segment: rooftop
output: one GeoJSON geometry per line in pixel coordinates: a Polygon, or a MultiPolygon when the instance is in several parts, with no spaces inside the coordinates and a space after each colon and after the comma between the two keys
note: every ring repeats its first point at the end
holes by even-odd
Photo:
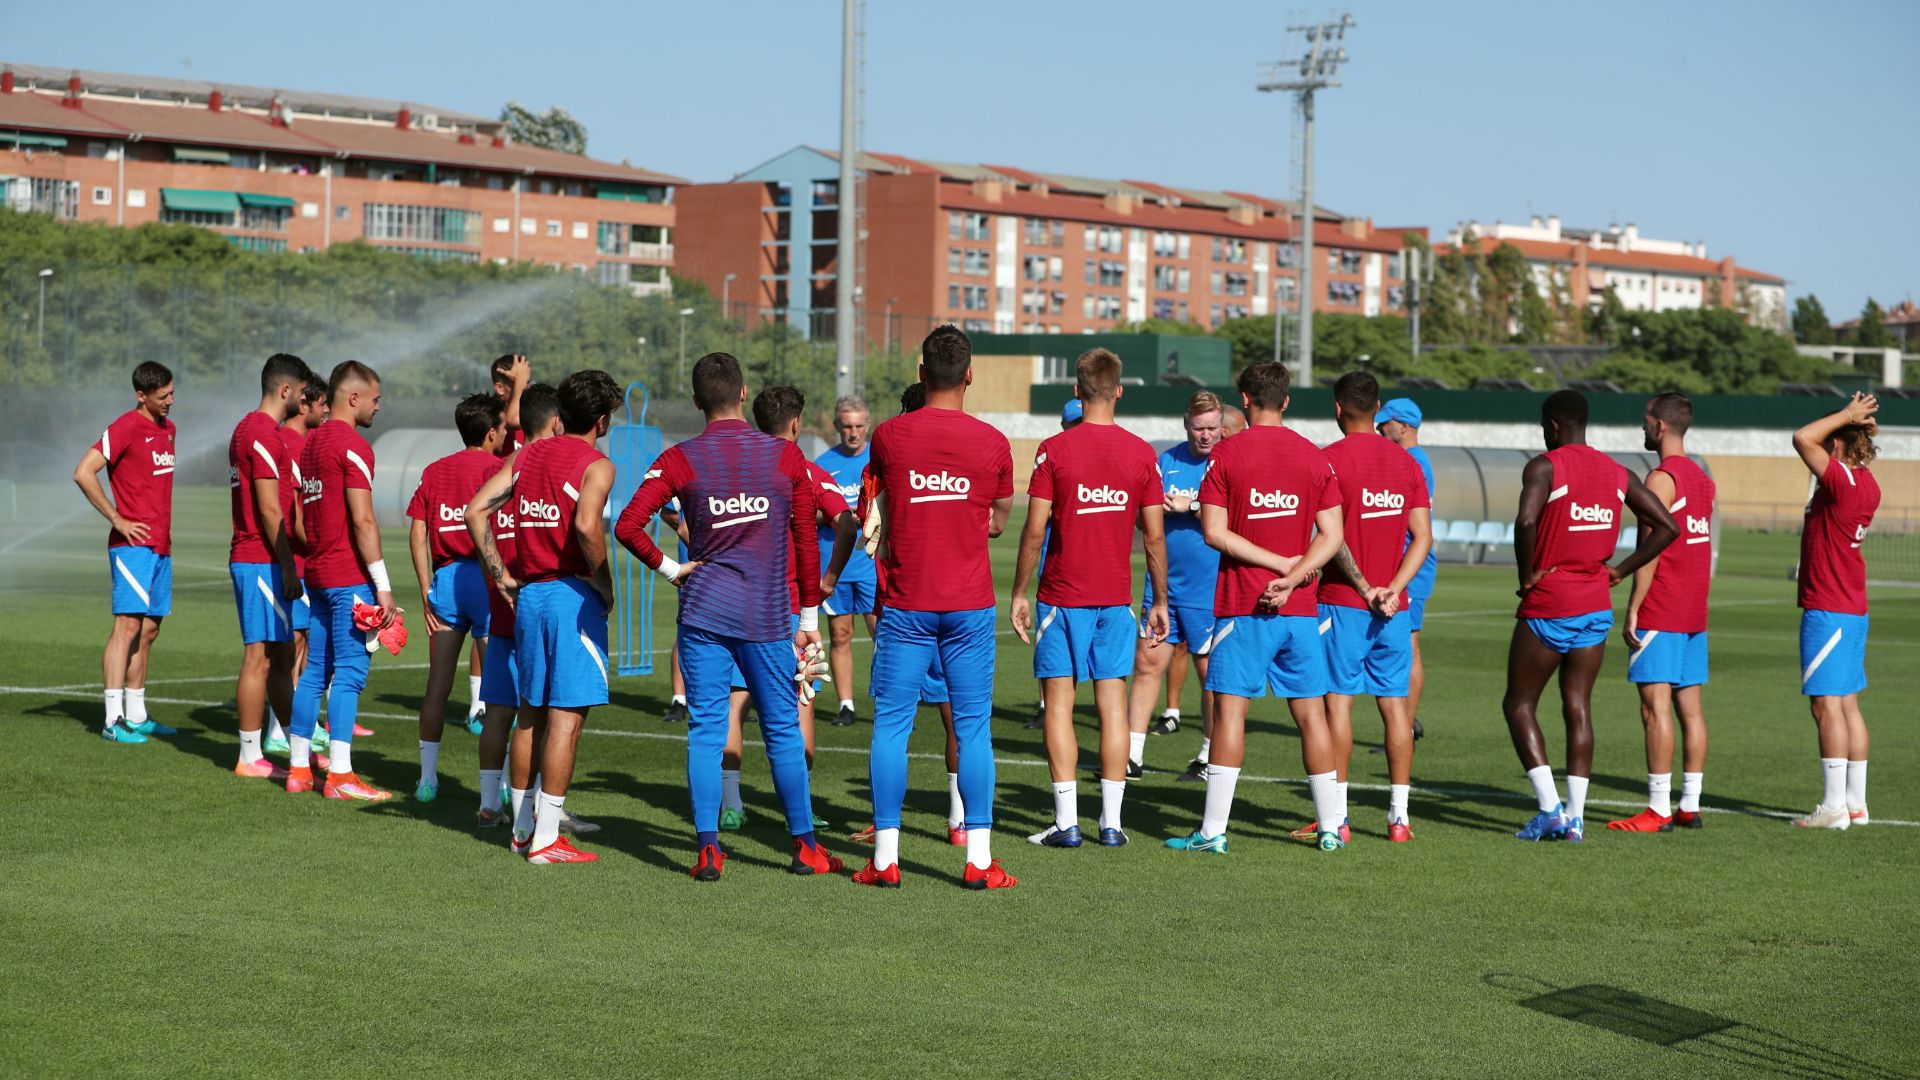
{"type": "MultiPolygon", "coordinates": [[[[1702,257],[1641,250],[1621,250],[1578,242],[1533,240],[1516,238],[1475,237],[1474,248],[1483,254],[1489,254],[1503,244],[1511,245],[1530,260],[1572,264],[1583,256],[1588,265],[1706,277],[1721,276],[1731,258],[1718,261],[1702,257]]],[[[1739,279],[1770,284],[1785,284],[1781,277],[1733,264],[1734,275],[1739,279]]],[[[1454,248],[1457,244],[1443,244],[1438,247],[1444,252],[1454,248]]]]}

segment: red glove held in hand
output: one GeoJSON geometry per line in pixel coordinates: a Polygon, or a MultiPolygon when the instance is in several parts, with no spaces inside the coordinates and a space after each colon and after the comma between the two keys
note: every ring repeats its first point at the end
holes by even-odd
{"type": "Polygon", "coordinates": [[[398,655],[407,643],[408,636],[401,613],[397,610],[393,622],[384,629],[379,629],[383,617],[381,607],[356,601],[353,611],[354,626],[364,632],[378,631],[377,635],[367,641],[368,652],[376,652],[383,644],[391,654],[398,655]]]}

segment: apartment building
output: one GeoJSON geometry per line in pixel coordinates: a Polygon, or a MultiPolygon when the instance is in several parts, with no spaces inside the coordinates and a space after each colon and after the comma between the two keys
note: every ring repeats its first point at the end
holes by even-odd
{"type": "MultiPolygon", "coordinates": [[[[1293,308],[1298,298],[1298,223],[1289,204],[1248,193],[1179,188],[1142,180],[1104,180],[997,165],[966,165],[869,152],[860,159],[864,245],[857,285],[865,338],[874,344],[933,322],[952,321],[973,332],[1079,334],[1154,318],[1217,326],[1230,319],[1293,308]]],[[[736,316],[783,320],[807,335],[831,337],[838,259],[838,157],[832,152],[801,146],[721,183],[683,186],[676,196],[682,246],[676,268],[727,297],[736,316]]],[[[1402,232],[1316,209],[1314,310],[1372,315],[1403,311],[1402,232]]]]}
{"type": "Polygon", "coordinates": [[[1709,259],[1705,243],[1661,240],[1641,236],[1635,224],[1610,225],[1605,229],[1564,228],[1559,216],[1531,217],[1527,224],[1463,222],[1447,235],[1442,251],[1468,244],[1483,253],[1490,253],[1503,243],[1512,245],[1528,259],[1536,285],[1545,296],[1563,295],[1576,305],[1597,307],[1609,287],[1627,309],[1657,311],[1722,307],[1741,310],[1752,324],[1783,333],[1788,329],[1784,278],[1739,265],[1732,256],[1709,259]]]}
{"type": "Polygon", "coordinates": [[[515,143],[496,119],[416,103],[11,63],[0,67],[0,205],[70,221],[132,225],[157,221],[202,225],[246,249],[309,252],[352,240],[433,260],[545,263],[644,293],[671,291],[667,271],[674,256],[674,188],[686,181],[663,173],[515,143]]]}

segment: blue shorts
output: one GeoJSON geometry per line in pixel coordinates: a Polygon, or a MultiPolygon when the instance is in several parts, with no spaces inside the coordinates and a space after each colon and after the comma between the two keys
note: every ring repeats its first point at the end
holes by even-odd
{"type": "Polygon", "coordinates": [[[428,602],[434,615],[451,629],[479,638],[486,638],[489,632],[490,608],[484,573],[476,559],[455,559],[437,568],[433,573],[428,602]]]}
{"type": "Polygon", "coordinates": [[[235,563],[229,565],[243,644],[289,642],[293,628],[287,602],[280,596],[283,577],[280,565],[275,563],[235,563]]]}
{"type": "Polygon", "coordinates": [[[572,577],[531,583],[521,588],[516,607],[517,679],[520,700],[532,706],[579,710],[608,703],[607,665],[608,611],[598,593],[587,583],[572,577]]]}
{"type": "Polygon", "coordinates": [[[1227,616],[1217,621],[1210,649],[1211,660],[1204,686],[1206,690],[1249,698],[1265,697],[1270,687],[1275,695],[1291,699],[1321,697],[1327,692],[1327,666],[1324,643],[1315,616],[1257,615],[1227,616]]]}
{"type": "Polygon", "coordinates": [[[1844,696],[1864,691],[1868,685],[1864,666],[1869,624],[1869,616],[1810,609],[1802,611],[1800,631],[1800,652],[1802,672],[1802,694],[1809,697],[1844,696]]]}
{"type": "Polygon", "coordinates": [[[1036,626],[1033,658],[1034,676],[1039,679],[1069,677],[1076,681],[1125,679],[1132,671],[1135,624],[1130,606],[1082,607],[1057,607],[1039,602],[1035,607],[1036,626]]]}
{"type": "Polygon", "coordinates": [[[1413,597],[1409,595],[1406,599],[1407,603],[1405,610],[1410,621],[1409,633],[1418,632],[1423,629],[1425,610],[1429,597],[1413,597]]]}
{"type": "Polygon", "coordinates": [[[1410,618],[1403,614],[1390,618],[1381,618],[1368,609],[1326,604],[1319,605],[1319,627],[1325,640],[1330,693],[1352,696],[1363,693],[1388,699],[1408,696],[1412,655],[1410,618]]]}
{"type": "Polygon", "coordinates": [[[119,546],[108,550],[111,583],[112,614],[141,616],[157,619],[170,615],[172,576],[170,555],[157,555],[151,547],[119,546]]]}
{"type": "MultiPolygon", "coordinates": [[[[1185,643],[1191,655],[1202,656],[1207,654],[1215,624],[1215,618],[1210,604],[1206,606],[1168,607],[1169,631],[1166,643],[1171,645],[1185,643]]],[[[1149,638],[1148,615],[1151,606],[1143,605],[1138,623],[1138,636],[1143,639],[1149,638]]]]}
{"type": "Polygon", "coordinates": [[[848,582],[843,580],[837,583],[833,593],[820,604],[820,612],[830,617],[872,613],[874,609],[875,591],[874,583],[869,581],[848,582]]]}
{"type": "MultiPolygon", "coordinates": [[[[734,663],[730,669],[729,685],[731,691],[744,691],[748,689],[748,684],[738,664],[734,663]]],[[[791,614],[789,635],[797,634],[799,630],[800,616],[796,614],[791,614]]],[[[815,680],[811,688],[817,693],[819,688],[819,681],[815,680]]],[[[792,677],[793,672],[789,672],[787,676],[792,677]]],[[[797,671],[797,655],[795,658],[797,671]]]]}
{"type": "Polygon", "coordinates": [[[1603,644],[1611,633],[1614,621],[1612,609],[1587,614],[1557,618],[1528,618],[1523,621],[1539,641],[1555,652],[1563,655],[1573,650],[1603,644]]]}
{"type": "Polygon", "coordinates": [[[1639,633],[1640,645],[1629,654],[1627,679],[1634,684],[1667,684],[1680,688],[1703,685],[1708,682],[1708,639],[1705,631],[1691,633],[1642,629],[1639,633]]]}
{"type": "Polygon", "coordinates": [[[479,699],[483,704],[517,707],[519,702],[516,645],[514,637],[506,635],[494,635],[489,637],[483,660],[479,699]]]}
{"type": "Polygon", "coordinates": [[[312,619],[311,599],[307,592],[303,582],[302,596],[289,607],[291,629],[297,633],[309,631],[312,619]]]}

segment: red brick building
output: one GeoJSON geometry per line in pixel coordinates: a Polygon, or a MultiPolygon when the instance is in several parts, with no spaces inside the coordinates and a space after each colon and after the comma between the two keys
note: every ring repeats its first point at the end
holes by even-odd
{"type": "Polygon", "coordinates": [[[202,225],[249,249],[311,251],[354,239],[432,260],[541,262],[642,291],[666,291],[674,251],[672,190],[685,180],[641,168],[513,143],[498,120],[403,102],[11,64],[0,70],[0,205],[68,220],[133,225],[157,220],[202,225]]]}
{"type": "MultiPolygon", "coordinates": [[[[930,162],[885,153],[863,156],[866,234],[862,275],[863,335],[875,345],[938,321],[952,321],[971,331],[1080,334],[1156,317],[1215,327],[1228,319],[1291,309],[1297,301],[1297,224],[1289,205],[1253,194],[1177,188],[1139,180],[1099,180],[1004,166],[930,162]]],[[[781,318],[813,336],[830,337],[837,259],[837,157],[802,146],[724,183],[684,186],[676,195],[682,243],[677,269],[727,296],[737,317],[781,318]]],[[[1315,310],[1372,315],[1403,312],[1401,233],[1322,210],[1315,215],[1315,310]]]]}

